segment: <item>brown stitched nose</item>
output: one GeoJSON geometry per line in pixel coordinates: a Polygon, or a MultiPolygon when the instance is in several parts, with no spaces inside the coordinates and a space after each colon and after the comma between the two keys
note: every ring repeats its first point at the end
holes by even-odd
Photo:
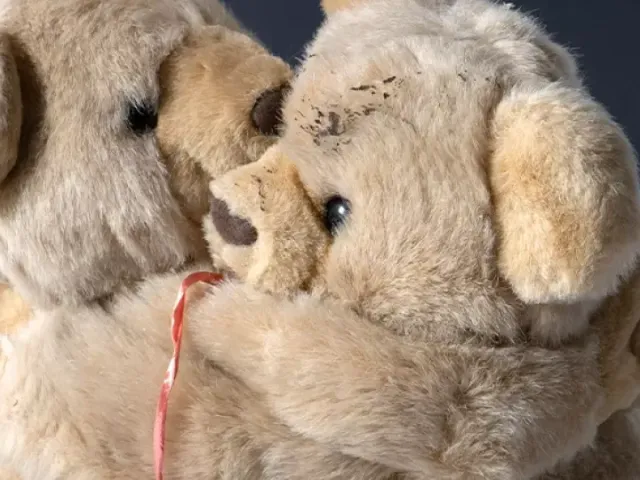
{"type": "Polygon", "coordinates": [[[281,124],[282,106],[284,97],[289,89],[288,84],[263,92],[254,104],[251,114],[253,124],[257,130],[266,135],[276,135],[281,124]]]}
{"type": "Polygon", "coordinates": [[[248,220],[232,214],[226,202],[211,195],[210,200],[210,213],[214,226],[224,241],[230,244],[238,246],[249,246],[255,243],[258,237],[258,233],[254,226],[248,220]]]}

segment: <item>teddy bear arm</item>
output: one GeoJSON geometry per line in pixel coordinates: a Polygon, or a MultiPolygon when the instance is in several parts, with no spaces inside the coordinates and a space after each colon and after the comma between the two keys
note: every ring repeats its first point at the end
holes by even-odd
{"type": "Polygon", "coordinates": [[[396,469],[445,478],[468,478],[469,473],[492,479],[530,478],[575,453],[594,438],[597,426],[595,416],[601,400],[596,350],[590,346],[552,350],[520,346],[502,349],[444,345],[410,345],[346,311],[310,299],[281,300],[238,285],[224,287],[209,297],[189,315],[190,336],[196,347],[212,360],[220,364],[268,399],[274,414],[297,433],[340,452],[396,469]]]}
{"type": "MultiPolygon", "coordinates": [[[[488,351],[458,351],[454,348],[434,348],[419,352],[381,341],[367,345],[359,341],[354,345],[335,348],[334,344],[324,351],[309,343],[289,357],[269,356],[265,361],[267,374],[261,389],[267,391],[278,416],[295,431],[347,454],[382,464],[403,471],[407,470],[445,478],[457,478],[456,472],[498,479],[525,478],[543,472],[557,461],[575,454],[594,437],[597,427],[596,413],[599,400],[597,379],[584,367],[585,358],[576,351],[572,357],[556,352],[545,358],[546,352],[510,351],[494,359],[488,351]],[[578,370],[585,383],[577,384],[574,376],[578,370]]],[[[597,366],[587,361],[595,372],[597,366]]],[[[287,338],[278,340],[289,345],[287,338]]]]}

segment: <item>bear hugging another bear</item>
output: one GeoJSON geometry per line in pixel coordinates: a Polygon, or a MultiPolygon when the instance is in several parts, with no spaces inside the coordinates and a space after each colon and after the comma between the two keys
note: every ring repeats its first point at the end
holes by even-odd
{"type": "MultiPolygon", "coordinates": [[[[571,59],[522,14],[482,0],[439,2],[363,0],[332,14],[315,39],[285,101],[283,137],[257,161],[204,183],[193,224],[204,218],[205,235],[215,264],[237,277],[219,288],[199,287],[189,293],[183,364],[170,407],[167,446],[167,478],[260,478],[413,479],[636,478],[637,409],[630,409],[639,385],[637,357],[638,277],[633,268],[638,248],[639,203],[634,157],[622,132],[580,86],[571,59]]],[[[0,449],[1,459],[28,478],[134,478],[151,475],[151,433],[156,397],[170,351],[168,323],[178,285],[188,272],[210,266],[207,262],[123,285],[95,303],[37,309],[29,325],[14,338],[0,378],[0,421],[11,444],[0,449]]],[[[200,139],[158,128],[159,144],[200,139]]],[[[221,160],[210,152],[192,159],[221,160]]]]}

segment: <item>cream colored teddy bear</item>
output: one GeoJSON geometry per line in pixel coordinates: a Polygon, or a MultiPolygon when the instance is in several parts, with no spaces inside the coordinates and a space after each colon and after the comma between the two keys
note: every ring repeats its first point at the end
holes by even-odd
{"type": "MultiPolygon", "coordinates": [[[[277,147],[293,161],[305,191],[334,238],[323,261],[280,277],[305,279],[298,286],[312,291],[311,298],[289,302],[251,292],[226,289],[192,312],[192,322],[209,324],[213,335],[197,335],[199,349],[264,396],[281,419],[297,432],[344,453],[389,465],[411,478],[636,479],[640,474],[640,362],[640,271],[636,265],[640,224],[636,159],[623,132],[581,86],[572,58],[528,18],[508,8],[479,0],[440,2],[361,1],[326,7],[333,13],[313,44],[285,108],[286,134],[277,147]],[[600,355],[585,347],[594,334],[600,338],[600,355]],[[606,402],[598,408],[597,391],[604,385],[606,402]],[[390,330],[404,340],[402,346],[382,333],[390,330]],[[329,309],[327,297],[340,305],[329,309]],[[419,369],[425,377],[410,376],[419,369]]],[[[298,231],[279,192],[285,190],[260,163],[235,170],[214,183],[209,240],[218,262],[253,283],[263,275],[271,292],[273,274],[265,267],[274,250],[315,251],[308,243],[317,233],[295,236],[285,232],[298,231]],[[288,238],[300,246],[279,248],[272,238],[288,238]],[[229,234],[229,225],[244,225],[237,238],[229,234]]]]}
{"type": "MultiPolygon", "coordinates": [[[[0,9],[0,229],[0,333],[13,332],[29,320],[32,308],[45,310],[58,305],[80,304],[107,305],[111,295],[123,286],[155,273],[180,268],[207,257],[201,231],[201,217],[208,208],[207,182],[234,167],[256,160],[275,139],[279,123],[280,107],[292,70],[251,38],[217,0],[152,1],[148,0],[9,0],[0,9]]],[[[4,463],[0,461],[0,479],[10,478],[4,463]]],[[[41,478],[32,470],[25,478],[41,478]]],[[[10,437],[0,449],[11,447],[10,437]]]]}
{"type": "MultiPolygon", "coordinates": [[[[640,243],[640,202],[633,153],[622,131],[580,85],[570,57],[523,15],[485,0],[419,1],[355,0],[346,10],[332,14],[313,42],[284,106],[284,137],[258,161],[214,179],[205,231],[216,263],[237,278],[217,287],[200,286],[189,291],[182,362],[169,408],[165,466],[167,478],[362,479],[634,479],[639,466],[633,404],[638,395],[640,365],[634,353],[639,346],[636,260],[640,243]]],[[[16,467],[25,478],[138,478],[152,474],[152,431],[157,397],[171,351],[169,323],[176,293],[186,273],[211,266],[206,263],[179,272],[150,277],[99,305],[64,306],[36,313],[31,323],[10,341],[0,376],[0,462],[16,467]]]]}
{"type": "Polygon", "coordinates": [[[28,317],[27,304],[37,308],[102,301],[126,282],[134,282],[150,274],[180,268],[191,260],[206,258],[200,220],[207,208],[207,184],[210,179],[234,167],[254,160],[273,142],[278,129],[280,104],[292,71],[289,67],[245,34],[217,0],[146,1],[18,0],[7,2],[0,16],[0,140],[4,146],[0,158],[0,275],[8,283],[0,284],[0,332],[11,331],[28,317]]]}

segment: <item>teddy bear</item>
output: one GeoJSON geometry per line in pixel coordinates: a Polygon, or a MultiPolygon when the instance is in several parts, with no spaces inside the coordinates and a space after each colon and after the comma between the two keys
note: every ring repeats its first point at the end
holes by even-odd
{"type": "MultiPolygon", "coordinates": [[[[284,102],[282,137],[257,161],[220,174],[210,183],[203,227],[215,266],[228,277],[220,286],[197,285],[188,291],[183,358],[169,407],[165,453],[167,478],[410,479],[633,479],[637,472],[639,348],[636,261],[640,244],[640,201],[634,154],[622,130],[580,84],[571,58],[522,13],[484,0],[422,1],[360,0],[332,13],[316,36],[284,102]]],[[[209,261],[125,285],[107,302],[58,306],[35,312],[29,324],[7,340],[0,371],[0,462],[14,467],[26,478],[136,478],[153,474],[152,433],[157,396],[172,349],[169,326],[176,293],[188,274],[213,267],[209,261]]]]}
{"type": "MultiPolygon", "coordinates": [[[[326,288],[324,273],[336,230],[345,220],[345,210],[336,206],[323,214],[309,194],[295,164],[283,156],[278,146],[268,150],[260,161],[238,168],[212,182],[210,214],[203,223],[214,263],[233,280],[219,290],[197,284],[187,295],[187,336],[180,377],[170,404],[166,471],[168,478],[207,478],[215,473],[235,478],[295,478],[396,479],[426,478],[419,463],[414,471],[386,464],[408,446],[407,441],[420,434],[405,423],[388,425],[383,414],[420,414],[419,397],[436,393],[432,385],[412,384],[439,373],[433,366],[416,377],[411,366],[425,350],[414,342],[394,341],[397,335],[365,335],[374,326],[363,324],[357,314],[346,315],[339,297],[306,316],[309,305],[317,306],[326,288]],[[325,415],[333,422],[338,408],[353,427],[364,421],[363,429],[344,430],[343,434],[396,436],[391,427],[414,434],[395,445],[395,454],[375,462],[354,443],[347,454],[324,442],[302,426],[308,421],[329,429],[325,415]],[[263,318],[254,310],[278,308],[282,302],[290,310],[283,315],[263,318]],[[293,379],[276,379],[283,360],[293,362],[287,369],[293,379]],[[199,351],[220,362],[217,368],[206,362],[199,351]],[[391,364],[382,370],[380,355],[391,364]],[[390,412],[382,407],[386,402],[395,407],[390,412]],[[406,362],[396,366],[396,354],[406,362]],[[305,398],[287,398],[296,392],[305,398]],[[349,420],[351,411],[361,417],[349,420]],[[328,323],[322,312],[335,321],[328,323]]],[[[60,401],[91,427],[76,425],[67,412],[33,402],[34,394],[19,386],[2,398],[27,398],[31,410],[40,412],[28,420],[35,432],[52,428],[63,433],[55,439],[40,434],[42,443],[14,462],[32,464],[46,452],[51,452],[36,469],[39,478],[105,477],[132,478],[151,471],[151,430],[154,390],[148,378],[160,383],[164,356],[169,357],[167,321],[182,275],[169,274],[146,281],[113,304],[109,312],[94,310],[59,311],[55,321],[40,315],[20,334],[4,368],[28,364],[32,375],[39,376],[38,364],[44,366],[57,385],[47,382],[52,398],[60,401]],[[53,355],[40,364],[28,349],[35,348],[53,355]],[[52,343],[61,348],[60,336],[65,337],[63,358],[46,347],[52,343]],[[101,436],[85,444],[81,439],[96,434],[101,436]],[[68,364],[78,369],[68,373],[68,364]]],[[[565,417],[587,393],[595,401],[595,384],[562,393],[564,383],[575,381],[575,388],[600,370],[605,387],[621,387],[616,370],[628,359],[624,348],[636,324],[640,306],[633,295],[640,282],[640,275],[634,275],[620,295],[613,297],[597,312],[594,329],[603,341],[601,362],[590,359],[595,350],[579,344],[560,350],[525,347],[482,348],[476,341],[453,349],[465,359],[463,374],[453,382],[471,382],[480,395],[479,413],[497,403],[501,411],[484,413],[501,416],[513,400],[524,415],[565,417]],[[464,379],[469,358],[479,354],[485,377],[464,379]],[[528,413],[528,394],[542,396],[537,402],[550,402],[549,408],[528,413]],[[505,398],[491,398],[486,389],[505,389],[505,398]],[[554,413],[563,400],[565,410],[554,413]]],[[[442,414],[462,423],[468,411],[455,403],[442,414]]],[[[439,478],[480,478],[481,472],[449,472],[443,468],[439,478]]],[[[615,397],[601,418],[620,406],[620,399],[615,397]]],[[[624,379],[636,374],[638,364],[629,364],[624,379]]],[[[463,392],[440,393],[453,403],[463,392]]],[[[518,478],[512,469],[491,478],[518,478]]],[[[13,438],[21,438],[23,429],[16,429],[13,438]]],[[[453,353],[441,345],[437,353],[453,353]]],[[[436,367],[455,360],[454,354],[436,367]]],[[[540,478],[591,478],[577,476],[540,478]]]]}
{"type": "MultiPolygon", "coordinates": [[[[211,217],[204,221],[214,265],[223,271],[256,287],[258,291],[244,292],[229,305],[216,305],[221,300],[219,292],[206,307],[195,304],[188,320],[199,324],[201,320],[215,333],[207,336],[203,327],[197,328],[196,340],[199,350],[214,352],[212,358],[258,390],[271,396],[270,403],[281,404],[283,419],[303,432],[313,424],[324,434],[334,398],[326,400],[329,391],[345,400],[351,388],[360,393],[364,387],[356,383],[355,369],[363,377],[372,372],[372,348],[383,352],[383,342],[372,345],[360,343],[361,331],[350,322],[335,340],[335,331],[326,332],[327,323],[315,316],[307,320],[304,310],[290,320],[283,314],[263,319],[254,311],[269,301],[259,291],[290,297],[300,291],[322,291],[322,278],[318,270],[327,267],[309,262],[308,253],[315,259],[332,247],[329,232],[344,209],[331,206],[323,217],[319,202],[314,210],[293,164],[273,148],[259,162],[238,168],[212,183],[211,217]],[[351,355],[366,363],[359,369],[347,360],[351,355]],[[329,375],[339,379],[326,378],[319,372],[326,367],[329,375]],[[296,366],[304,366],[304,371],[296,376],[296,366]],[[315,361],[321,364],[310,373],[315,361]],[[261,329],[255,333],[256,318],[261,329]],[[314,420],[310,412],[317,412],[318,418],[314,420]],[[339,374],[344,367],[348,373],[339,374]]],[[[569,451],[564,461],[547,463],[547,471],[533,477],[522,471],[475,471],[469,466],[456,474],[431,468],[429,476],[405,473],[393,478],[532,478],[539,480],[580,479],[635,479],[640,465],[635,455],[638,447],[638,387],[640,380],[640,329],[637,322],[640,317],[640,269],[636,269],[625,281],[616,295],[610,296],[595,312],[591,326],[600,338],[600,380],[606,389],[607,403],[597,416],[602,423],[595,439],[573,456],[569,451]]],[[[486,381],[484,392],[515,387],[512,383],[501,387],[500,382],[520,377],[524,383],[538,359],[521,366],[525,376],[518,372],[487,378],[469,380],[475,389],[481,389],[486,381]]],[[[571,376],[594,375],[586,370],[581,373],[564,359],[561,363],[569,375],[562,380],[557,371],[549,372],[553,382],[568,383],[571,376]]],[[[512,417],[532,415],[520,403],[515,411],[507,411],[504,398],[493,422],[499,423],[502,415],[512,417]]],[[[365,398],[366,406],[374,411],[381,410],[374,396],[385,390],[378,388],[375,395],[365,398]]],[[[547,391],[542,402],[549,402],[552,409],[558,406],[559,398],[547,391]]],[[[548,381],[542,374],[533,378],[542,395],[548,381]]],[[[381,432],[403,443],[397,449],[407,448],[398,430],[381,432]]],[[[490,407],[487,397],[476,400],[479,412],[490,407]]],[[[495,455],[493,442],[483,446],[487,456],[495,455]]],[[[340,407],[345,417],[354,408],[354,404],[340,407]]],[[[317,472],[304,471],[308,478],[325,478],[317,472]]],[[[468,411],[458,405],[459,423],[468,411]]],[[[469,445],[462,444],[458,455],[464,458],[469,445]]],[[[473,443],[483,441],[483,433],[477,432],[473,443]]],[[[464,435],[473,435],[473,428],[461,429],[464,435]]],[[[335,322],[345,322],[344,316],[337,313],[335,322]]],[[[577,404],[569,402],[566,406],[570,412],[577,404]]],[[[367,437],[374,438],[374,432],[366,431],[367,437]]],[[[368,478],[389,478],[382,474],[368,478]]],[[[513,363],[524,361],[512,356],[513,363]]],[[[573,400],[578,403],[582,390],[573,400]]],[[[486,429],[488,422],[476,427],[486,429]]],[[[343,432],[353,432],[344,425],[343,432]]],[[[390,455],[400,455],[395,449],[390,455]]],[[[543,434],[552,433],[550,427],[543,434]]]]}
{"type": "MultiPolygon", "coordinates": [[[[639,328],[638,201],[636,158],[625,134],[582,85],[574,59],[529,18],[509,6],[476,0],[402,2],[354,0],[324,3],[330,17],[310,48],[284,113],[287,130],[279,145],[300,171],[302,181],[335,238],[321,269],[324,286],[314,288],[361,316],[413,342],[459,343],[458,354],[477,343],[496,346],[503,353],[516,345],[563,350],[595,330],[600,337],[600,379],[590,367],[584,378],[604,382],[608,405],[592,429],[552,446],[560,429],[566,434],[586,417],[584,390],[568,402],[543,390],[552,383],[569,392],[582,374],[566,363],[572,381],[548,370],[548,379],[494,373],[476,358],[460,369],[447,353],[420,363],[432,386],[414,385],[416,397],[439,392],[444,413],[421,416],[410,399],[411,383],[389,378],[402,394],[385,385],[383,374],[396,375],[408,357],[389,367],[394,351],[363,332],[347,313],[323,312],[325,305],[275,302],[253,292],[237,294],[232,303],[222,294],[192,318],[209,323],[216,335],[196,337],[212,359],[266,396],[288,425],[343,452],[418,472],[417,478],[637,479],[640,474],[639,328]],[[527,383],[540,386],[540,408],[568,408],[553,424],[542,420],[544,415],[523,410],[524,391],[515,392],[527,383]],[[408,418],[383,429],[381,417],[389,405],[403,405],[408,418]],[[396,394],[392,400],[349,397],[348,393],[388,390],[396,394]],[[510,422],[524,417],[532,421],[532,431],[510,422]],[[454,384],[457,372],[467,379],[454,384]],[[356,381],[373,376],[377,382],[356,381]]],[[[236,215],[252,226],[265,224],[264,214],[249,197],[218,188],[213,190],[229,219],[213,216],[213,226],[237,221],[236,215]]],[[[249,179],[250,165],[228,174],[235,184],[249,179]]],[[[234,265],[239,247],[235,246],[226,262],[234,265]]],[[[229,241],[214,233],[210,243],[229,241]]],[[[554,358],[552,369],[565,362],[554,358]]]]}
{"type": "MultiPolygon", "coordinates": [[[[0,20],[0,193],[0,334],[16,331],[31,318],[32,309],[46,310],[55,306],[87,303],[105,305],[123,283],[133,283],[153,272],[175,270],[207,256],[201,230],[201,216],[208,209],[207,182],[232,167],[256,160],[278,135],[281,103],[292,72],[284,61],[270,54],[217,0],[137,1],[28,0],[4,2],[0,20]]],[[[0,478],[9,478],[9,472],[0,469],[0,478]]]]}
{"type": "MultiPolygon", "coordinates": [[[[457,465],[464,472],[474,471],[489,478],[635,478],[639,475],[640,415],[638,360],[640,333],[637,326],[640,273],[636,266],[638,242],[638,190],[635,158],[625,134],[582,86],[573,58],[546,36],[533,20],[505,6],[497,7],[481,1],[421,2],[430,11],[429,26],[456,29],[465,24],[475,35],[485,34],[499,53],[512,59],[501,66],[514,77],[491,78],[489,64],[469,80],[474,63],[457,65],[443,53],[422,53],[429,59],[442,56],[442,71],[442,84],[427,76],[419,64],[410,79],[397,75],[408,68],[400,53],[420,57],[415,50],[389,41],[389,51],[381,53],[380,38],[402,37],[427,15],[408,2],[406,22],[397,21],[398,2],[366,1],[362,9],[353,6],[358,2],[326,3],[325,9],[336,12],[312,46],[284,115],[289,130],[280,144],[304,171],[304,186],[317,194],[317,210],[324,213],[327,226],[350,222],[330,250],[345,244],[343,256],[335,253],[333,276],[324,263],[325,290],[359,313],[368,308],[369,316],[400,335],[421,340],[476,342],[479,331],[510,345],[523,333],[528,345],[567,346],[594,324],[607,351],[614,331],[632,342],[616,344],[617,363],[601,351],[601,374],[613,405],[600,418],[608,419],[574,457],[575,448],[548,456],[554,462],[519,471],[501,472],[477,465],[457,465]],[[461,117],[445,120],[427,108],[430,101],[452,108],[456,95],[442,85],[454,76],[445,67],[456,66],[454,88],[471,97],[470,89],[491,81],[500,92],[487,92],[492,117],[487,129],[495,136],[487,147],[495,162],[484,159],[495,231],[488,234],[489,246],[469,245],[466,249],[495,257],[498,272],[521,308],[518,335],[491,330],[505,325],[465,325],[465,317],[448,322],[437,317],[436,325],[416,325],[405,316],[397,322],[382,306],[394,292],[391,278],[406,282],[407,270],[417,264],[411,230],[425,221],[390,208],[406,209],[420,199],[409,196],[411,179],[424,178],[404,162],[408,179],[401,183],[397,169],[378,167],[373,158],[383,162],[418,156],[409,146],[420,144],[409,136],[402,143],[401,130],[432,132],[439,140],[422,143],[431,158],[424,163],[441,173],[424,187],[432,222],[415,242],[440,234],[441,243],[422,258],[421,270],[430,264],[434,275],[423,288],[436,289],[438,278],[452,279],[451,269],[465,266],[436,252],[464,252],[464,243],[445,247],[459,236],[465,242],[470,237],[452,216],[488,215],[463,204],[461,213],[452,208],[457,199],[479,194],[467,185],[454,186],[462,176],[455,161],[449,173],[444,165],[431,163],[439,157],[449,160],[447,149],[471,158],[478,136],[469,134],[470,145],[444,144],[442,153],[432,151],[441,141],[441,124],[451,121],[458,133],[469,105],[460,108],[461,117]],[[424,118],[419,126],[405,107],[425,89],[424,118]],[[361,218],[335,221],[352,213],[351,197],[359,198],[361,218]],[[389,195],[395,185],[401,202],[375,202],[376,195],[389,195]],[[386,235],[387,245],[376,251],[375,235],[386,235]],[[424,87],[421,80],[443,91],[440,98],[424,87]],[[405,219],[388,230],[387,222],[397,216],[405,219]],[[388,132],[396,115],[400,132],[388,132]],[[381,289],[381,301],[372,301],[372,292],[381,289]],[[374,172],[366,176],[359,164],[367,164],[374,172]],[[433,210],[437,208],[452,209],[450,216],[433,210]],[[404,265],[400,247],[408,242],[404,265]],[[346,34],[363,42],[346,42],[346,34]],[[361,252],[349,244],[361,242],[361,252]],[[456,235],[447,228],[460,227],[456,235]]],[[[232,303],[242,314],[213,303],[193,316],[197,319],[211,319],[212,337],[198,336],[219,363],[282,406],[282,419],[309,435],[316,424],[318,437],[335,447],[345,436],[352,442],[356,424],[338,420],[347,413],[335,408],[336,432],[329,435],[330,408],[319,390],[336,391],[328,385],[358,385],[350,375],[343,383],[320,376],[320,368],[335,374],[358,349],[346,350],[342,363],[335,359],[337,348],[327,348],[327,358],[317,358],[336,332],[317,332],[328,324],[278,305],[271,317],[265,312],[269,299],[249,297],[232,303]],[[295,364],[306,366],[297,378],[295,364]],[[317,376],[308,372],[317,363],[317,376]]],[[[267,174],[254,164],[232,172],[213,187],[212,224],[221,232],[240,222],[239,238],[215,233],[208,238],[218,265],[232,265],[250,281],[264,271],[265,257],[260,238],[266,233],[269,257],[275,225],[292,225],[278,217],[289,207],[279,201],[272,223],[263,211],[267,174]],[[246,269],[242,251],[252,260],[254,270],[246,269]],[[253,194],[246,186],[255,183],[253,194]]],[[[449,447],[462,461],[480,437],[492,448],[467,458],[478,464],[483,455],[496,457],[495,446],[486,441],[487,432],[460,421],[461,439],[449,447]]],[[[546,447],[537,434],[521,445],[523,457],[546,447]]],[[[386,453],[405,465],[412,463],[383,441],[377,459],[386,453]]],[[[447,293],[438,290],[424,308],[432,315],[447,293]]],[[[379,433],[406,443],[408,437],[394,430],[379,433]]],[[[405,289],[399,291],[405,309],[415,315],[405,289]]],[[[362,442],[374,443],[375,433],[365,429],[362,442]]],[[[467,318],[497,320],[501,315],[475,315],[467,318]]],[[[563,417],[562,428],[569,426],[575,410],[563,417]]],[[[361,338],[354,328],[340,337],[361,338]]],[[[431,471],[435,478],[449,478],[450,473],[431,471]]],[[[517,410],[503,410],[500,415],[516,417],[517,410]]],[[[496,265],[486,273],[495,282],[496,265]]],[[[462,59],[472,49],[462,44],[462,59]]],[[[352,454],[356,447],[350,442],[344,449],[352,454]]],[[[553,435],[555,429],[548,425],[544,435],[553,435]]]]}
{"type": "Polygon", "coordinates": [[[292,71],[288,65],[265,50],[217,0],[137,1],[30,0],[5,2],[0,27],[0,104],[2,155],[0,159],[0,277],[1,331],[7,333],[27,319],[30,307],[47,308],[53,305],[103,301],[124,282],[133,282],[149,274],[180,268],[185,263],[206,257],[200,224],[207,207],[207,181],[231,168],[254,160],[274,141],[279,123],[279,109],[292,71]],[[156,132],[175,131],[170,143],[158,141],[156,132]]]}
{"type": "MultiPolygon", "coordinates": [[[[623,133],[572,76],[571,61],[521,14],[481,0],[440,3],[391,3],[372,0],[364,7],[333,14],[319,33],[286,101],[284,138],[258,162],[222,175],[212,183],[204,226],[215,261],[235,277],[221,287],[195,289],[188,298],[187,346],[170,411],[166,466],[171,478],[206,478],[217,474],[231,478],[604,478],[586,467],[594,454],[606,454],[590,466],[618,478],[633,478],[632,466],[606,461],[625,456],[636,439],[630,407],[637,396],[637,308],[635,304],[638,209],[634,157],[623,133]],[[613,443],[618,433],[628,432],[624,445],[613,443]],[[375,24],[381,31],[356,36],[375,24]],[[413,18],[414,37],[405,36],[413,18]],[[576,451],[582,463],[572,470],[576,451]]],[[[37,310],[31,323],[14,337],[2,360],[0,418],[2,463],[16,466],[26,478],[132,478],[151,474],[151,434],[156,384],[160,386],[169,352],[168,323],[175,294],[185,274],[205,265],[149,277],[117,292],[109,301],[37,310]]]]}

